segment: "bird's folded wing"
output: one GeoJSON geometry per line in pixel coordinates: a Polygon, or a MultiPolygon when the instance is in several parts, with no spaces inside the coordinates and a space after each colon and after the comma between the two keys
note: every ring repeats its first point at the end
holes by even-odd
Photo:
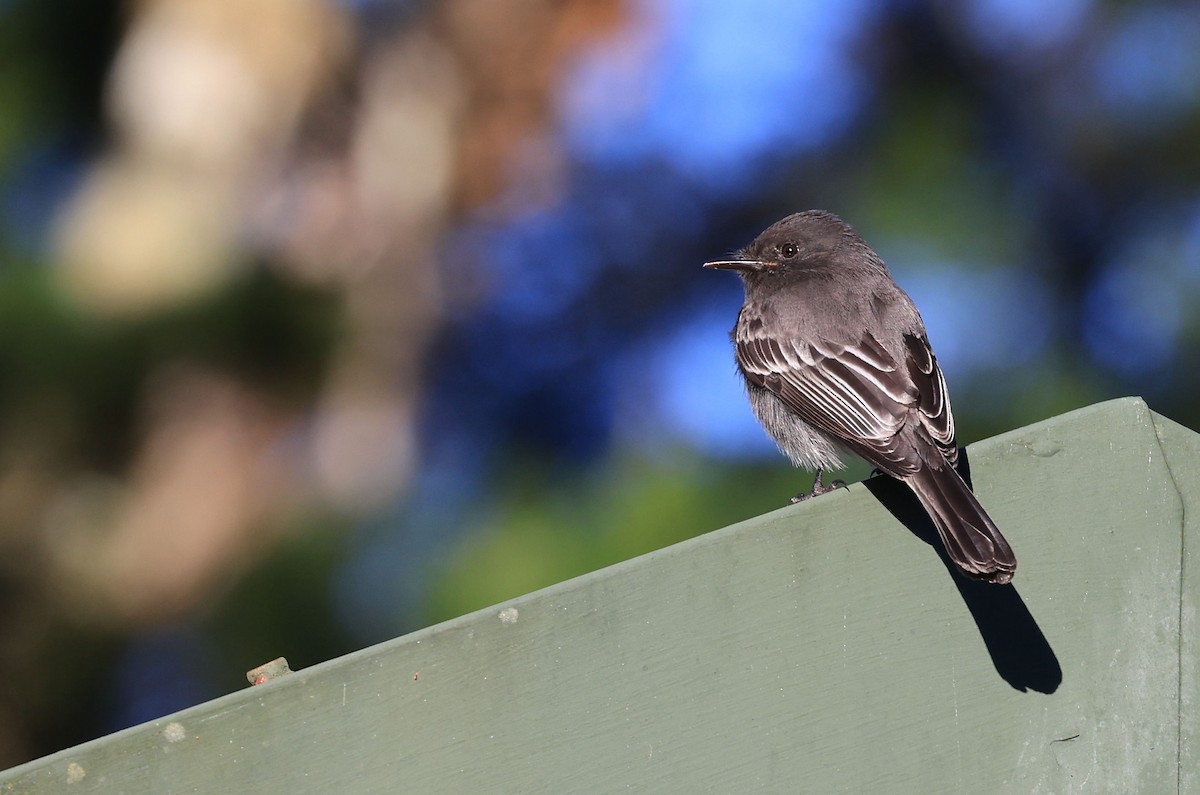
{"type": "Polygon", "coordinates": [[[928,341],[924,336],[905,335],[908,372],[917,389],[920,399],[917,407],[921,415],[922,425],[941,450],[947,461],[953,466],[957,461],[956,435],[946,382],[928,341]]]}
{"type": "Polygon", "coordinates": [[[954,451],[954,432],[944,380],[924,337],[908,336],[904,363],[898,362],[870,332],[851,346],[821,341],[809,342],[740,333],[736,340],[736,356],[747,377],[775,394],[792,410],[810,424],[843,441],[846,447],[887,473],[898,476],[912,473],[932,450],[919,450],[931,441],[951,464],[954,451]],[[902,433],[907,428],[917,433],[902,433]]]}

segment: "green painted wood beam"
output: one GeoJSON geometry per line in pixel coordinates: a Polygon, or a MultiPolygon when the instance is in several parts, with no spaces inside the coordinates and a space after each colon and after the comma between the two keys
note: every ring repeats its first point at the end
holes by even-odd
{"type": "Polygon", "coordinates": [[[1095,405],[975,444],[968,451],[977,493],[1012,543],[1021,561],[1013,587],[963,582],[922,539],[932,532],[901,487],[881,478],[768,514],[0,773],[0,792],[60,793],[321,792],[889,792],[951,793],[1200,792],[1197,551],[1200,508],[1200,436],[1150,411],[1139,398],[1095,405]]]}

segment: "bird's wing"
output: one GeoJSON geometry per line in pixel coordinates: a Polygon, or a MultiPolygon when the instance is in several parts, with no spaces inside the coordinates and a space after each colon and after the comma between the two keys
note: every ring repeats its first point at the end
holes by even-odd
{"type": "Polygon", "coordinates": [[[935,445],[947,462],[955,463],[954,430],[944,380],[924,336],[907,335],[903,362],[898,362],[869,330],[854,344],[843,345],[821,340],[810,342],[774,338],[740,325],[735,338],[736,358],[744,373],[756,384],[770,390],[805,421],[842,441],[843,445],[886,473],[901,477],[917,470],[935,445]],[[907,427],[916,433],[902,433],[907,427]]]}
{"type": "Polygon", "coordinates": [[[941,450],[943,456],[952,467],[957,463],[957,453],[955,427],[946,384],[944,377],[926,337],[922,335],[905,335],[907,369],[920,398],[916,408],[919,413],[922,426],[941,450]]]}

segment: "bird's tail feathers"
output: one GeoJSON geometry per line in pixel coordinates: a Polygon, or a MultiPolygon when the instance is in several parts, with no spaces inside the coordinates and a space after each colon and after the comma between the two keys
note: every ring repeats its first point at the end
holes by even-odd
{"type": "Polygon", "coordinates": [[[948,555],[966,576],[999,584],[1010,583],[1016,568],[1015,556],[1007,541],[963,480],[953,468],[924,468],[905,479],[927,511],[935,526],[948,555]]]}

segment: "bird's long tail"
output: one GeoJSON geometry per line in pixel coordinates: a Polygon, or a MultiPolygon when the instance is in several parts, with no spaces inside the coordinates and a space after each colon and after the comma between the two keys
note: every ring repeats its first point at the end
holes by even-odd
{"type": "Polygon", "coordinates": [[[1016,559],[1011,547],[964,481],[952,467],[925,468],[905,479],[928,513],[950,558],[966,576],[999,584],[1010,583],[1016,568],[1016,559]]]}

